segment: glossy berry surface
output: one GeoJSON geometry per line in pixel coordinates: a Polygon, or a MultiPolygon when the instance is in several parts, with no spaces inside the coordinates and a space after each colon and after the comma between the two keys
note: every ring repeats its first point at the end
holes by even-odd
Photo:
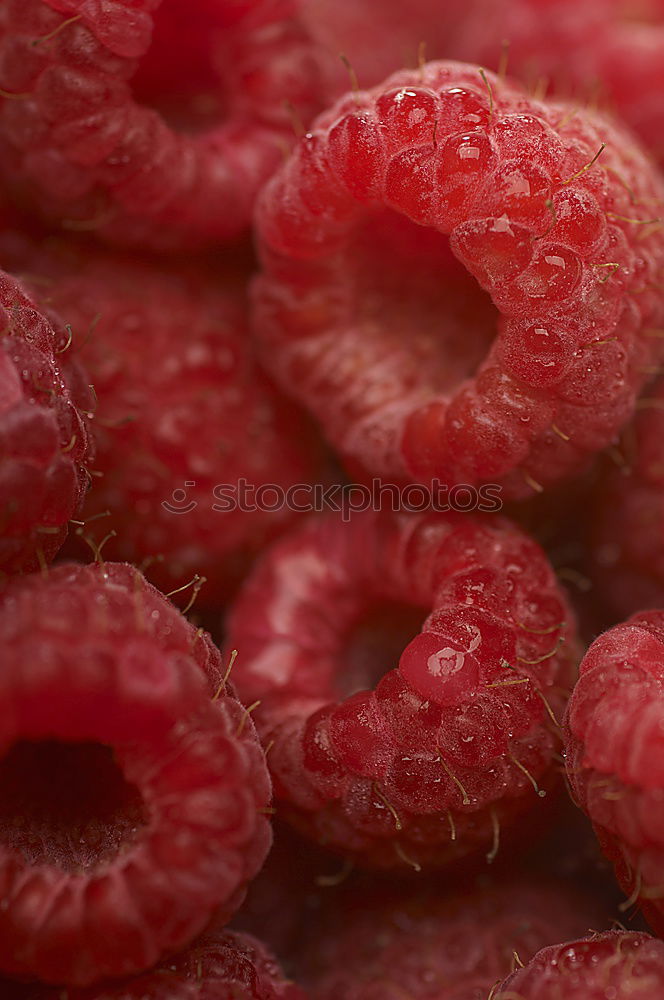
{"type": "Polygon", "coordinates": [[[241,902],[244,885],[260,868],[271,839],[264,812],[270,799],[270,783],[253,727],[241,705],[224,686],[221,656],[206,634],[193,628],[131,565],[111,563],[84,567],[64,564],[41,576],[18,577],[0,591],[0,643],[4,654],[0,682],[0,888],[0,968],[10,975],[78,986],[140,972],[187,943],[206,926],[213,913],[226,918],[241,902]]]}
{"type": "Polygon", "coordinates": [[[664,826],[661,815],[664,774],[661,755],[664,709],[664,611],[648,611],[637,614],[597,638],[582,661],[579,680],[570,699],[566,719],[566,763],[568,779],[575,800],[591,820],[603,850],[613,864],[619,883],[630,900],[637,901],[651,926],[658,932],[664,931],[664,911],[660,889],[664,881],[664,826]]]}
{"type": "Polygon", "coordinates": [[[395,74],[378,87],[346,96],[318,119],[262,195],[256,220],[264,269],[255,286],[255,324],[267,365],[286,388],[312,411],[349,467],[392,479],[454,483],[499,482],[508,496],[522,498],[572,473],[615,436],[634,411],[636,396],[662,349],[646,331],[659,323],[663,310],[664,230],[653,222],[653,208],[662,203],[662,182],[634,139],[604,116],[565,105],[532,100],[516,85],[471,65],[440,61],[395,74]]]}
{"type": "MultiPolygon", "coordinates": [[[[294,518],[282,496],[291,485],[311,483],[322,469],[322,449],[305,415],[276,391],[255,364],[247,329],[246,270],[201,264],[169,266],[114,253],[101,252],[87,245],[53,241],[41,248],[10,233],[0,237],[0,252],[23,272],[42,301],[60,311],[73,332],[69,354],[82,359],[95,386],[96,402],[93,425],[97,449],[95,477],[81,518],[89,520],[83,534],[99,541],[112,531],[116,532],[105,553],[146,567],[148,577],[166,592],[184,587],[197,576],[206,578],[197,603],[215,607],[227,598],[256,553],[294,518]],[[266,510],[257,505],[255,491],[267,486],[265,501],[278,507],[266,510]],[[243,507],[240,480],[253,490],[243,507]]],[[[90,553],[82,542],[69,551],[85,559],[90,553]]],[[[192,592],[189,587],[177,598],[186,604],[192,592]]]]}
{"type": "Polygon", "coordinates": [[[165,250],[206,245],[232,239],[249,227],[255,195],[280,160],[293,134],[293,116],[307,122],[319,107],[318,65],[311,42],[295,14],[295,3],[263,0],[247,3],[171,0],[110,0],[101,4],[81,0],[9,0],[0,13],[0,170],[15,194],[52,221],[91,231],[111,241],[165,250]]]}
{"type": "MultiPolygon", "coordinates": [[[[66,991],[67,1000],[305,1000],[304,992],[287,979],[274,958],[260,942],[248,935],[229,931],[206,934],[177,956],[168,960],[153,970],[132,980],[117,984],[66,991]]],[[[1,984],[5,1000],[61,1000],[63,993],[58,989],[5,982],[1,984]]]]}
{"type": "Polygon", "coordinates": [[[561,996],[568,1000],[655,1000],[664,990],[664,943],[643,933],[616,931],[593,935],[589,938],[543,948],[525,968],[516,970],[492,995],[492,1000],[556,1000],[561,996]]]}
{"type": "Polygon", "coordinates": [[[238,651],[233,676],[243,700],[256,705],[254,716],[266,747],[280,813],[318,842],[371,866],[409,868],[439,865],[482,850],[492,859],[499,849],[500,832],[520,822],[553,780],[551,764],[559,740],[554,720],[572,680],[575,649],[575,621],[543,552],[510,523],[496,517],[484,520],[465,515],[396,515],[385,512],[355,515],[347,524],[335,514],[311,520],[274,545],[253,570],[230,616],[227,647],[238,651]]]}
{"type": "Polygon", "coordinates": [[[67,332],[58,319],[42,310],[18,281],[0,271],[0,579],[9,574],[32,570],[51,562],[67,535],[68,523],[80,510],[89,481],[85,463],[92,463],[93,450],[88,421],[88,409],[92,401],[85,374],[66,354],[67,332]]]}

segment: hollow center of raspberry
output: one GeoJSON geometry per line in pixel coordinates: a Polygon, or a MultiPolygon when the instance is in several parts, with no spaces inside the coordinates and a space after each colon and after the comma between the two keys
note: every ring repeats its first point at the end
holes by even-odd
{"type": "Polygon", "coordinates": [[[340,666],[336,681],[336,693],[341,700],[358,691],[372,689],[387,672],[397,666],[401,652],[413,635],[418,633],[427,613],[425,609],[397,602],[383,602],[369,606],[347,631],[339,656],[340,666]]]}
{"type": "Polygon", "coordinates": [[[137,101],[158,111],[170,126],[182,132],[196,133],[205,130],[227,117],[228,90],[222,67],[223,62],[229,60],[223,56],[224,20],[224,3],[210,0],[163,0],[154,14],[154,26],[150,48],[142,58],[131,82],[133,94],[137,101]]]}
{"type": "Polygon", "coordinates": [[[146,821],[146,811],[139,791],[126,781],[110,747],[93,743],[63,743],[55,741],[21,742],[14,745],[0,762],[0,844],[18,851],[31,863],[52,865],[66,871],[88,869],[111,859],[134,838],[146,821]]]}
{"type": "Polygon", "coordinates": [[[452,253],[446,236],[420,226],[391,210],[382,210],[373,214],[358,232],[352,248],[348,276],[357,285],[354,300],[358,305],[358,344],[378,359],[384,391],[390,391],[392,382],[400,398],[411,390],[421,390],[422,394],[448,392],[476,372],[496,334],[498,313],[490,298],[452,253]]]}

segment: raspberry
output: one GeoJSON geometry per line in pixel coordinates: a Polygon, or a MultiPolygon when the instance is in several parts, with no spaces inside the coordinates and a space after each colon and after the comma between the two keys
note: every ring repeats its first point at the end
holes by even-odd
{"type": "Polygon", "coordinates": [[[86,464],[93,456],[85,409],[91,404],[85,377],[77,365],[65,361],[63,350],[68,335],[62,327],[51,325],[52,316],[44,314],[15,279],[0,271],[0,576],[34,569],[51,561],[66,538],[68,522],[80,508],[87,485],[86,464]]]}
{"type": "Polygon", "coordinates": [[[283,147],[293,135],[292,115],[306,123],[319,107],[319,73],[314,49],[289,0],[249,0],[240,4],[233,2],[158,0],[7,0],[0,15],[0,86],[6,99],[0,102],[0,166],[15,191],[47,217],[75,228],[91,229],[107,240],[164,249],[198,246],[232,239],[249,226],[255,194],[280,161],[283,147]]]}
{"type": "Polygon", "coordinates": [[[277,962],[260,942],[248,935],[227,931],[207,935],[192,944],[186,951],[139,978],[123,983],[80,990],[68,990],[63,994],[61,990],[36,986],[24,986],[9,982],[1,984],[5,1000],[60,1000],[64,996],[69,1000],[305,1000],[303,992],[285,978],[277,962]]]}
{"type": "Polygon", "coordinates": [[[368,893],[365,886],[353,887],[305,928],[298,971],[313,1000],[392,1000],[403,997],[413,1000],[478,1000],[487,997],[493,985],[513,969],[516,961],[527,962],[542,947],[554,940],[586,934],[596,919],[606,919],[600,908],[582,893],[550,881],[515,878],[487,885],[466,886],[451,893],[441,893],[440,886],[406,892],[388,888],[368,893]]]}
{"type": "Polygon", "coordinates": [[[604,853],[613,863],[620,886],[640,908],[657,933],[664,931],[664,908],[660,894],[664,879],[664,824],[661,809],[664,769],[662,752],[662,718],[664,699],[664,611],[647,611],[635,615],[597,638],[582,661],[580,678],[571,698],[567,713],[565,735],[568,779],[576,802],[590,818],[604,853]]]}
{"type": "Polygon", "coordinates": [[[618,458],[620,466],[610,461],[596,485],[593,509],[592,554],[591,568],[595,584],[611,610],[623,618],[644,607],[664,607],[664,467],[661,456],[661,443],[664,432],[664,380],[660,379],[649,387],[636,419],[626,432],[624,444],[625,459],[618,458]]]}
{"type": "Polygon", "coordinates": [[[614,110],[635,132],[661,163],[664,159],[664,115],[658,95],[662,87],[662,58],[664,54],[664,18],[660,0],[645,0],[641,3],[620,3],[615,0],[590,0],[581,6],[570,0],[515,0],[498,5],[489,0],[472,0],[447,41],[446,54],[494,66],[506,59],[510,72],[532,84],[544,83],[550,91],[567,96],[571,94],[583,102],[599,100],[614,110]]]}
{"type": "Polygon", "coordinates": [[[516,970],[491,995],[492,1000],[557,1000],[564,996],[565,1000],[652,1000],[664,990],[664,943],[644,933],[612,931],[575,941],[543,948],[525,968],[516,970]]]}
{"type": "Polygon", "coordinates": [[[0,644],[4,654],[0,679],[0,893],[0,968],[10,975],[78,985],[141,972],[200,933],[218,907],[227,918],[241,901],[244,884],[260,867],[269,845],[269,826],[263,813],[271,792],[262,754],[243,707],[223,687],[220,655],[204,632],[198,631],[131,566],[112,563],[92,566],[60,565],[44,577],[17,577],[0,592],[0,644]],[[209,700],[213,684],[219,697],[209,700]]]}
{"type": "MultiPolygon", "coordinates": [[[[102,537],[112,530],[118,535],[110,552],[120,559],[146,565],[149,578],[166,592],[182,587],[197,574],[207,577],[200,598],[213,606],[226,599],[254,554],[294,516],[283,502],[271,512],[240,505],[239,483],[244,477],[254,488],[273,484],[284,492],[294,484],[312,482],[321,466],[321,448],[304,415],[276,393],[256,368],[246,330],[245,274],[229,272],[224,276],[201,264],[164,266],[91,249],[84,244],[51,244],[38,250],[18,238],[5,236],[0,242],[14,265],[36,276],[35,289],[67,319],[73,331],[72,354],[85,360],[98,400],[94,422],[100,478],[95,479],[82,516],[92,521],[85,533],[102,537]]],[[[268,489],[265,502],[273,504],[276,490],[268,489]]]]}
{"type": "Polygon", "coordinates": [[[538,783],[552,784],[551,762],[559,740],[550,723],[570,681],[575,638],[573,617],[542,551],[510,523],[494,516],[486,521],[467,515],[399,515],[369,512],[346,522],[332,515],[309,521],[276,544],[254,569],[230,617],[228,643],[238,653],[234,676],[243,701],[257,704],[255,717],[268,754],[281,814],[314,840],[370,866],[389,868],[443,864],[482,849],[494,858],[501,834],[538,803],[538,783]],[[371,636],[389,636],[393,639],[370,652],[371,636]],[[399,668],[385,670],[400,649],[399,668]]]}
{"type": "Polygon", "coordinates": [[[664,229],[646,225],[664,192],[654,170],[633,139],[605,117],[561,104],[539,103],[508,82],[469,65],[441,62],[395,74],[378,88],[348,96],[317,120],[282,170],[267,185],[257,213],[264,272],[255,285],[255,322],[267,363],[287,389],[316,414],[331,441],[350,464],[390,478],[456,483],[500,482],[510,497],[523,498],[579,468],[590,454],[608,444],[631,415],[648,366],[662,354],[655,338],[644,336],[661,318],[664,229]]]}

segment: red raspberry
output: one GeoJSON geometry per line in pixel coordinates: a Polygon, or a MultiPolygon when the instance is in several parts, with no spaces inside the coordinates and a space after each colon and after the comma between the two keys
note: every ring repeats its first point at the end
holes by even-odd
{"type": "MultiPolygon", "coordinates": [[[[99,477],[95,479],[82,517],[93,519],[110,510],[85,530],[100,539],[113,529],[118,535],[110,550],[114,556],[146,566],[150,579],[167,592],[185,585],[198,573],[208,579],[200,597],[210,605],[225,600],[253,555],[294,516],[284,503],[274,511],[228,508],[217,487],[225,485],[236,491],[242,478],[257,487],[273,483],[284,491],[294,484],[312,482],[321,466],[321,449],[304,415],[276,393],[256,367],[247,334],[245,275],[229,272],[225,277],[202,265],[159,266],[73,244],[53,245],[39,251],[15,239],[4,237],[4,250],[14,265],[36,276],[35,291],[61,312],[73,329],[73,353],[85,360],[98,400],[94,421],[99,477]]],[[[266,503],[275,503],[275,490],[267,490],[266,503]]]]}
{"type": "Polygon", "coordinates": [[[227,918],[241,901],[244,884],[259,870],[269,845],[269,826],[263,813],[271,793],[263,757],[244,708],[223,688],[221,657],[206,634],[197,630],[132,567],[120,563],[90,566],[62,565],[42,576],[14,578],[0,594],[0,645],[4,654],[0,679],[0,746],[0,968],[9,974],[77,985],[141,972],[200,933],[219,906],[227,918]],[[209,692],[215,684],[218,696],[212,703],[209,692]]]}
{"type": "Polygon", "coordinates": [[[660,379],[649,387],[639,403],[641,410],[633,424],[627,429],[623,444],[624,458],[617,452],[617,462],[609,461],[595,489],[592,538],[592,574],[597,588],[612,610],[622,618],[644,607],[664,607],[664,464],[662,460],[662,441],[664,434],[664,380],[660,379]]]}
{"type": "Polygon", "coordinates": [[[194,4],[179,0],[6,0],[0,12],[0,86],[6,99],[0,103],[0,166],[15,190],[44,215],[76,228],[93,229],[104,238],[129,244],[146,244],[160,249],[207,244],[231,239],[248,227],[257,191],[278,164],[293,133],[293,115],[306,123],[319,107],[318,67],[312,44],[295,13],[293,0],[197,0],[194,4]]]}
{"type": "Polygon", "coordinates": [[[664,992],[664,943],[643,933],[614,931],[542,949],[525,968],[516,970],[491,995],[491,1000],[568,1000],[655,1000],[664,992]]]}
{"type": "Polygon", "coordinates": [[[0,576],[47,566],[66,538],[68,522],[80,508],[88,482],[86,464],[93,456],[86,415],[81,407],[89,406],[91,399],[84,375],[78,366],[64,360],[68,334],[60,326],[56,328],[15,279],[0,271],[0,576]]]}
{"type": "Polygon", "coordinates": [[[500,482],[511,497],[523,497],[578,468],[588,456],[610,442],[633,411],[646,366],[661,354],[661,346],[644,331],[659,324],[663,311],[664,228],[646,225],[664,192],[651,164],[629,135],[600,115],[530,99],[517,87],[471,65],[432,62],[419,70],[397,73],[375,90],[351,94],[318,120],[265,192],[257,216],[265,272],[257,282],[255,318],[267,362],[286,388],[313,411],[344,458],[377,474],[425,482],[436,477],[447,483],[500,482]],[[470,289],[464,267],[492,298],[470,289]]]}
{"type": "Polygon", "coordinates": [[[636,3],[619,0],[587,0],[582,5],[570,0],[511,0],[497,4],[492,0],[472,0],[447,40],[446,53],[493,67],[506,60],[510,72],[532,84],[566,96],[574,95],[580,102],[600,101],[613,109],[636,133],[661,163],[664,159],[664,113],[658,96],[664,82],[662,70],[664,55],[664,11],[660,0],[640,0],[636,3]]]}
{"type": "Polygon", "coordinates": [[[597,638],[582,661],[580,679],[571,697],[566,718],[566,765],[571,790],[578,804],[590,818],[604,852],[613,863],[620,886],[634,902],[638,902],[650,924],[661,934],[664,930],[664,906],[661,899],[664,882],[664,824],[661,805],[664,786],[664,757],[662,753],[664,700],[664,611],[647,611],[635,615],[597,638]]]}
{"type": "Polygon", "coordinates": [[[223,931],[204,936],[179,955],[162,964],[153,971],[128,982],[80,990],[67,990],[21,985],[7,982],[1,983],[3,1000],[120,1000],[305,1000],[305,993],[286,979],[277,962],[259,941],[247,935],[229,931],[223,931]]]}
{"type": "Polygon", "coordinates": [[[551,881],[518,879],[464,887],[450,894],[435,886],[405,893],[403,889],[352,887],[305,928],[297,971],[313,1000],[439,1000],[485,1000],[495,982],[505,977],[517,962],[528,962],[538,950],[552,941],[588,933],[595,921],[607,919],[601,908],[581,892],[551,881]]]}
{"type": "Polygon", "coordinates": [[[257,701],[256,722],[266,744],[281,814],[314,839],[367,865],[381,867],[438,865],[482,849],[495,856],[500,835],[538,803],[534,786],[551,783],[551,762],[559,741],[548,715],[561,707],[575,646],[574,619],[541,549],[506,520],[458,515],[398,515],[370,512],[344,522],[334,515],[311,520],[276,544],[251,575],[229,619],[229,647],[238,650],[235,678],[245,703],[257,701]],[[383,633],[383,642],[368,656],[372,624],[383,633]],[[391,659],[401,651],[398,668],[388,669],[391,659]]]}

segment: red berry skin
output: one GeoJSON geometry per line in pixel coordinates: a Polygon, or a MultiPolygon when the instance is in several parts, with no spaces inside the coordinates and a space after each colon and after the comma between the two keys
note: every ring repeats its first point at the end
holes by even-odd
{"type": "MultiPolygon", "coordinates": [[[[182,952],[151,971],[134,979],[113,985],[66,990],[67,1000],[307,1000],[302,990],[287,980],[275,959],[259,941],[249,935],[226,930],[205,935],[182,952]]],[[[61,1000],[63,994],[61,989],[5,982],[1,984],[3,1000],[61,1000]]]]}
{"type": "Polygon", "coordinates": [[[294,967],[313,1000],[396,1000],[405,996],[413,1000],[485,1000],[494,985],[512,971],[517,961],[525,963],[550,941],[582,935],[607,916],[589,895],[551,880],[516,876],[487,884],[484,878],[452,890],[436,885],[413,889],[357,884],[341,890],[303,929],[302,946],[294,967]]]}
{"type": "Polygon", "coordinates": [[[264,813],[270,798],[270,783],[256,735],[244,709],[224,686],[221,657],[207,634],[197,630],[130,565],[110,563],[90,566],[60,564],[47,575],[17,577],[0,592],[0,644],[4,653],[0,683],[0,891],[0,968],[9,975],[77,986],[142,972],[204,930],[213,913],[222,921],[240,904],[246,883],[259,869],[270,845],[270,829],[264,813]]]}
{"type": "Polygon", "coordinates": [[[187,4],[182,0],[108,0],[102,4],[81,0],[8,0],[0,13],[0,171],[16,196],[50,221],[91,231],[105,240],[160,250],[190,249],[232,240],[249,228],[255,195],[282,159],[283,150],[292,140],[294,119],[306,124],[320,107],[320,71],[314,48],[297,14],[296,3],[255,0],[239,5],[232,2],[187,4]]]}
{"type": "MultiPolygon", "coordinates": [[[[0,238],[0,251],[34,283],[34,292],[62,313],[74,334],[68,354],[83,360],[95,387],[96,403],[93,425],[97,448],[96,468],[101,475],[94,478],[81,519],[90,521],[84,533],[100,541],[112,530],[116,533],[104,553],[145,567],[151,581],[168,593],[186,585],[197,575],[207,578],[196,603],[216,608],[228,598],[257,552],[297,516],[285,503],[273,511],[240,506],[239,482],[244,479],[255,488],[271,484],[284,491],[296,484],[310,484],[323,474],[323,448],[307,417],[275,390],[256,366],[247,330],[246,269],[230,267],[220,275],[218,266],[206,263],[169,265],[96,249],[87,244],[51,241],[41,248],[9,233],[0,238]]],[[[85,560],[90,550],[81,542],[68,552],[85,560]]],[[[184,604],[191,598],[191,587],[177,597],[184,604]]],[[[275,490],[266,491],[267,503],[274,503],[275,490]]]]}
{"type": "Polygon", "coordinates": [[[640,409],[634,422],[627,429],[615,460],[606,462],[594,492],[590,563],[590,571],[596,588],[613,615],[624,618],[643,607],[664,607],[664,465],[661,458],[661,442],[664,431],[664,381],[660,378],[648,387],[639,403],[640,409]]]}
{"type": "Polygon", "coordinates": [[[558,741],[549,713],[559,711],[572,678],[575,649],[575,621],[542,550],[506,520],[458,515],[396,515],[385,512],[354,515],[347,524],[337,515],[310,520],[280,541],[263,557],[244,586],[229,619],[228,648],[238,650],[233,675],[245,703],[259,702],[254,714],[265,745],[281,814],[312,839],[373,868],[436,867],[481,850],[494,857],[500,835],[537,804],[537,783],[552,784],[551,763],[558,741]],[[423,621],[422,629],[402,651],[398,666],[383,654],[356,669],[363,643],[352,638],[371,616],[386,628],[392,618],[409,612],[411,632],[423,621]]]}
{"type": "Polygon", "coordinates": [[[660,806],[664,781],[663,755],[661,751],[664,673],[664,611],[645,611],[635,615],[597,638],[582,661],[579,680],[569,702],[565,723],[566,768],[574,800],[590,818],[603,850],[613,865],[621,888],[642,910],[653,929],[660,934],[664,929],[664,910],[659,891],[664,881],[664,825],[660,806]]]}
{"type": "Polygon", "coordinates": [[[79,512],[88,483],[86,465],[94,455],[87,414],[91,401],[86,374],[66,354],[67,332],[56,317],[36,305],[23,286],[8,274],[0,271],[0,576],[32,570],[51,562],[67,535],[68,521],[79,512]]]}
{"type": "Polygon", "coordinates": [[[285,388],[313,412],[347,465],[395,480],[501,484],[507,497],[521,499],[575,472],[614,438],[632,414],[648,368],[661,357],[661,345],[647,332],[659,323],[664,304],[659,284],[664,263],[664,230],[647,224],[664,195],[660,178],[632,136],[601,115],[531,98],[515,85],[469,64],[442,62],[395,74],[378,87],[343,98],[319,118],[261,196],[256,220],[263,267],[254,289],[254,322],[267,365],[285,388]]]}
{"type": "Polygon", "coordinates": [[[664,943],[643,933],[612,931],[593,935],[586,938],[544,948],[524,968],[515,970],[492,994],[492,1000],[556,1000],[562,996],[567,1000],[632,1000],[656,1000],[664,989],[664,943]]]}

